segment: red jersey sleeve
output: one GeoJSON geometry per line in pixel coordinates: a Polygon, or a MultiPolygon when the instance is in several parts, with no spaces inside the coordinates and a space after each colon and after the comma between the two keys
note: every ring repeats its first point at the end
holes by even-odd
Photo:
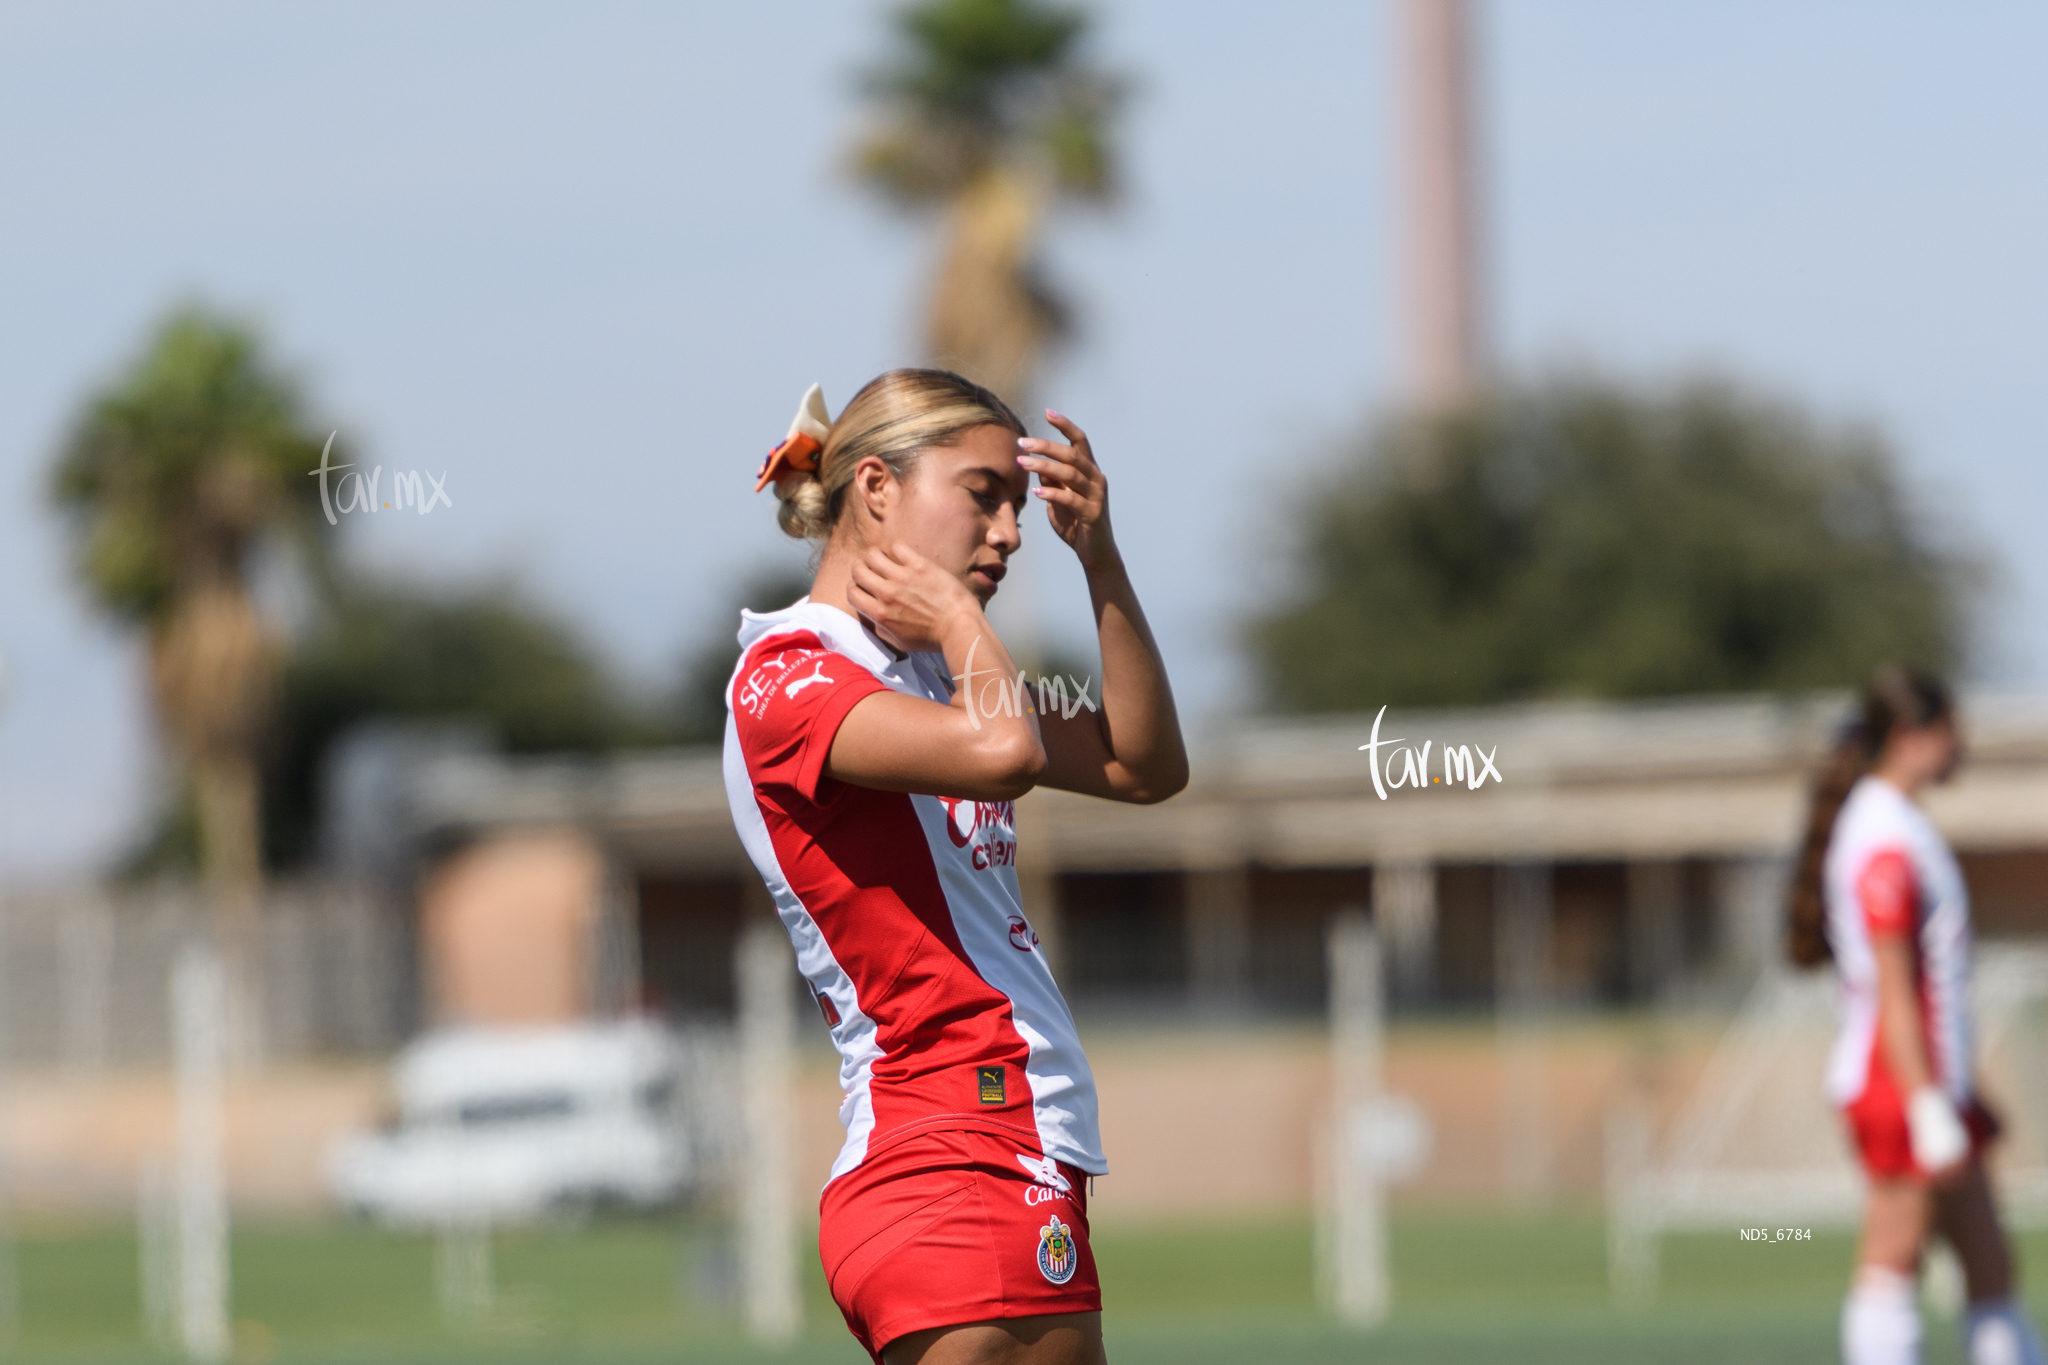
{"type": "Polygon", "coordinates": [[[1896,848],[1883,848],[1871,854],[1857,877],[1856,889],[1866,928],[1871,935],[1905,936],[1913,933],[1917,925],[1918,894],[1916,881],[1911,864],[1904,852],[1896,848]]]}
{"type": "Polygon", "coordinates": [[[742,752],[757,786],[780,785],[792,788],[806,800],[818,804],[824,769],[837,729],[849,710],[865,697],[889,688],[854,660],[826,649],[813,632],[802,631],[765,638],[748,651],[735,678],[730,703],[742,752]]]}

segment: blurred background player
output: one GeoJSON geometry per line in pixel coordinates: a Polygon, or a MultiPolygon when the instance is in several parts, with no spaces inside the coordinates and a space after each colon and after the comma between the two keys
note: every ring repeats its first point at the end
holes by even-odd
{"type": "Polygon", "coordinates": [[[1093,1079],[1069,1012],[1023,906],[1016,874],[1015,799],[1039,784],[1129,802],[1158,802],[1185,786],[1188,766],[1165,671],[1110,532],[1105,481],[1081,429],[1051,411],[1046,416],[1071,443],[1031,439],[1002,399],[950,371],[900,369],[869,382],[832,423],[814,387],[757,485],[775,484],[783,530],[824,544],[810,595],[781,611],[743,614],[742,655],[729,687],[725,771],[735,822],[776,903],[842,1059],[846,1140],[821,1197],[820,1251],[832,1293],[856,1337],[879,1362],[1081,1364],[1102,1361],[1099,1285],[1088,1237],[1087,1178],[1104,1172],[1093,1079]],[[1049,525],[1078,554],[1090,587],[1102,659],[1102,709],[1041,715],[983,611],[1020,544],[1019,515],[1030,492],[1047,503],[1049,525]]]}
{"type": "Polygon", "coordinates": [[[1907,1365],[1920,1359],[1921,1326],[1914,1287],[1929,1233],[1943,1235],[1962,1261],[1967,1292],[1966,1345],[1971,1365],[2042,1365],[2040,1340],[2013,1295],[2016,1268],[1982,1159],[2000,1125],[1975,1089],[1969,1004],[1971,928],[1968,892],[1952,850],[1916,803],[1923,788],[1951,777],[1961,754],[1952,694],[1940,680],[1926,674],[1887,668],[1863,690],[1860,717],[1844,736],[1816,787],[1792,905],[1789,953],[1803,967],[1833,959],[1842,984],[1843,1020],[1828,1066],[1827,1093],[1841,1109],[1870,1184],[1858,1264],[1841,1323],[1846,1365],[1907,1365]]]}

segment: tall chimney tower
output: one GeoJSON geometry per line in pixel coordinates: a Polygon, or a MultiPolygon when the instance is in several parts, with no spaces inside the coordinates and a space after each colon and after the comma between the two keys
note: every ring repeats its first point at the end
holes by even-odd
{"type": "Polygon", "coordinates": [[[1398,0],[1401,16],[1400,52],[1404,149],[1400,294],[1403,312],[1399,342],[1404,399],[1421,408],[1444,408],[1471,395],[1485,368],[1480,297],[1477,184],[1470,50],[1470,15],[1467,0],[1398,0]]]}

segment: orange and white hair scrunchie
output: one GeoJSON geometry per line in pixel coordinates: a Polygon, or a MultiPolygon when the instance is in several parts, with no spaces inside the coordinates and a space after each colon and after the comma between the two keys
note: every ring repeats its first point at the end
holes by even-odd
{"type": "Polygon", "coordinates": [[[821,385],[813,382],[803,396],[785,439],[770,451],[759,470],[755,493],[790,472],[814,472],[832,421],[823,398],[821,385]]]}

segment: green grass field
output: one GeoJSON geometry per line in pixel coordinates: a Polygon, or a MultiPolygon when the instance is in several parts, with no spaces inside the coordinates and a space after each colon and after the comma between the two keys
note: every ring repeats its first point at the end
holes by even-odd
{"type": "MultiPolygon", "coordinates": [[[[1340,1332],[1313,1309],[1309,1226],[1302,1220],[1099,1229],[1096,1244],[1105,1285],[1111,1358],[1119,1365],[1369,1361],[1419,1365],[1466,1361],[1561,1362],[1813,1362],[1834,1360],[1834,1321],[1851,1252],[1847,1237],[1823,1235],[1808,1243],[1746,1244],[1729,1235],[1672,1237],[1664,1245],[1662,1292],[1654,1308],[1631,1312],[1608,1306],[1601,1225],[1594,1214],[1533,1218],[1435,1213],[1397,1218],[1394,1233],[1396,1311],[1386,1328],[1362,1337],[1340,1332]]],[[[714,1225],[608,1219],[580,1226],[499,1234],[494,1243],[496,1302],[488,1318],[460,1327],[440,1321],[431,1240],[345,1224],[242,1228],[233,1249],[236,1358],[244,1362],[590,1362],[717,1361],[862,1362],[812,1262],[808,1288],[811,1331],[788,1353],[760,1353],[741,1342],[723,1297],[729,1278],[714,1225]]],[[[135,1241],[128,1231],[48,1228],[24,1231],[18,1244],[22,1319],[12,1358],[56,1362],[138,1362],[166,1358],[143,1342],[135,1241]]],[[[1929,1361],[1960,1361],[1953,1328],[1931,1322],[1929,1361]]],[[[2027,1245],[2029,1264],[2048,1264],[2048,1237],[2027,1245]]],[[[2033,1301],[2048,1306],[2048,1281],[2034,1277],[2033,1301]]]]}

